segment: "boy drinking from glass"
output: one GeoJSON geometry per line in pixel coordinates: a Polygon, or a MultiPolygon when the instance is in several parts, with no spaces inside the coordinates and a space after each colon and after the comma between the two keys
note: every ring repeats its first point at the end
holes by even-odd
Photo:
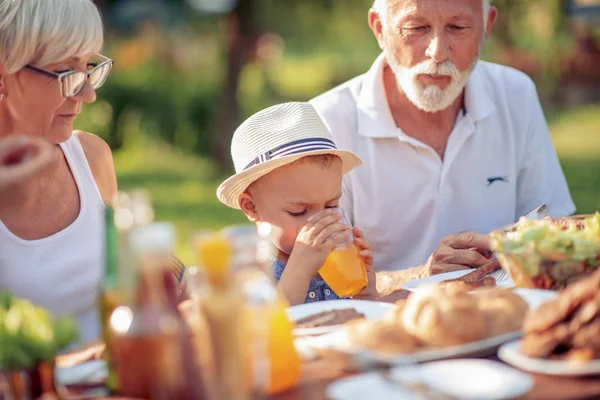
{"type": "Polygon", "coordinates": [[[216,192],[221,202],[229,206],[243,211],[249,220],[257,224],[269,223],[282,234],[274,243],[278,250],[277,258],[273,262],[273,273],[280,289],[291,305],[308,302],[340,298],[320,276],[319,271],[332,252],[351,237],[357,249],[356,254],[366,270],[368,283],[356,297],[369,298],[378,296],[373,268],[373,257],[368,243],[360,230],[342,222],[343,215],[337,207],[342,193],[342,176],[362,163],[359,157],[351,152],[337,149],[329,132],[312,106],[307,103],[296,102],[277,105],[258,112],[245,121],[235,132],[232,140],[231,151],[236,173],[221,184],[216,192]]]}

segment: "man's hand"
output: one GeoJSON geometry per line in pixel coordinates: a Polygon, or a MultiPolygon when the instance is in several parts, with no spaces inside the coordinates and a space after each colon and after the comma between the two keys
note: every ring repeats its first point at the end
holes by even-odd
{"type": "Polygon", "coordinates": [[[57,159],[57,150],[52,146],[46,142],[40,139],[27,137],[19,135],[12,135],[0,140],[0,192],[1,192],[32,177],[39,172],[53,161],[57,159]]]}
{"type": "Polygon", "coordinates": [[[420,275],[423,277],[458,270],[480,267],[488,262],[492,253],[490,250],[490,238],[488,235],[471,232],[464,232],[456,234],[448,235],[442,239],[438,247],[433,253],[425,265],[420,275]]]}
{"type": "Polygon", "coordinates": [[[355,227],[354,226],[353,231],[355,239],[354,242],[359,250],[359,255],[363,258],[367,274],[368,284],[355,298],[360,299],[379,299],[379,292],[377,291],[376,276],[373,266],[373,254],[370,245],[359,228],[355,227]]]}

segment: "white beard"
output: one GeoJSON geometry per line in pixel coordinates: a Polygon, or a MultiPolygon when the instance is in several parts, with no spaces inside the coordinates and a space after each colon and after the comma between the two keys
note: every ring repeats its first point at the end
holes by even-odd
{"type": "Polygon", "coordinates": [[[386,59],[396,78],[397,83],[409,100],[412,103],[418,108],[426,112],[433,113],[446,109],[459,97],[465,87],[471,72],[475,67],[479,58],[478,54],[472,64],[465,71],[459,71],[453,63],[449,61],[438,64],[432,60],[428,59],[412,67],[408,68],[401,66],[393,57],[389,57],[386,51],[386,59]],[[444,75],[450,77],[450,83],[443,89],[435,85],[423,85],[418,80],[418,76],[422,74],[437,75],[444,75]]]}

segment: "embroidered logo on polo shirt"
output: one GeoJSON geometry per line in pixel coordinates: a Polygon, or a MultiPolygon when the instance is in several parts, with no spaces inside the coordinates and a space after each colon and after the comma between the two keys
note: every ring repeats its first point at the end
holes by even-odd
{"type": "Polygon", "coordinates": [[[497,182],[501,182],[508,183],[508,177],[504,176],[501,176],[497,177],[491,177],[487,178],[488,183],[488,187],[492,185],[493,183],[497,182]]]}

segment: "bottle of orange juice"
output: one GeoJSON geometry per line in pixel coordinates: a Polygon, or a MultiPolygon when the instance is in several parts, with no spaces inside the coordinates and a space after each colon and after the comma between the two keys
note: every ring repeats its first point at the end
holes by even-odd
{"type": "Polygon", "coordinates": [[[269,241],[270,225],[262,224],[262,234],[257,234],[256,228],[251,226],[235,226],[224,229],[221,234],[229,239],[235,257],[231,259],[232,267],[236,272],[238,283],[242,289],[245,298],[244,325],[246,330],[252,333],[243,340],[246,345],[245,352],[249,365],[249,383],[255,391],[262,393],[277,394],[293,388],[297,384],[300,374],[300,360],[295,348],[292,332],[293,326],[286,315],[287,302],[279,295],[269,269],[275,246],[269,241]]]}
{"type": "Polygon", "coordinates": [[[231,240],[220,234],[211,232],[196,236],[193,240],[193,245],[196,252],[198,263],[206,275],[207,283],[201,296],[200,305],[206,325],[212,350],[211,359],[214,363],[214,379],[208,383],[207,390],[211,399],[247,400],[251,398],[250,389],[246,382],[247,371],[243,339],[246,334],[244,323],[244,295],[238,284],[232,265],[236,257],[236,251],[232,246],[231,240]]]}
{"type": "MultiPolygon", "coordinates": [[[[359,250],[354,243],[354,238],[351,232],[346,241],[331,251],[324,264],[319,270],[319,274],[331,289],[340,297],[353,297],[362,291],[367,285],[368,281],[364,261],[359,254],[359,250]]],[[[340,207],[339,210],[343,219],[339,222],[352,226],[347,215],[340,207]]]]}

